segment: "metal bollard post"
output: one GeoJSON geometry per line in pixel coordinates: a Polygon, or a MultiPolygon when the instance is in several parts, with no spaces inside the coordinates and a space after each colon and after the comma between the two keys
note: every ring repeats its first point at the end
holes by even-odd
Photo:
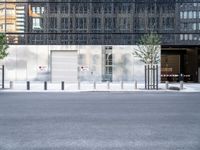
{"type": "Polygon", "coordinates": [[[168,89],[169,89],[169,82],[167,80],[165,83],[165,88],[168,89]]]}
{"type": "Polygon", "coordinates": [[[124,84],[122,80],[121,83],[121,89],[124,89],[124,84]]]}
{"type": "Polygon", "coordinates": [[[13,89],[13,81],[10,81],[10,89],[13,89]]]}
{"type": "Polygon", "coordinates": [[[47,90],[47,81],[45,81],[44,84],[44,90],[47,90]]]}
{"type": "Polygon", "coordinates": [[[64,90],[65,88],[65,84],[63,80],[61,83],[61,90],[64,90]]]}
{"type": "Polygon", "coordinates": [[[27,90],[30,90],[30,81],[27,81],[27,90]]]}
{"type": "Polygon", "coordinates": [[[6,88],[5,87],[5,68],[3,64],[2,69],[2,89],[6,88]]]}
{"type": "Polygon", "coordinates": [[[180,81],[180,90],[183,90],[183,81],[180,81]]]}
{"type": "Polygon", "coordinates": [[[82,89],[81,88],[81,84],[79,80],[78,82],[78,90],[82,89]]]}
{"type": "Polygon", "coordinates": [[[137,81],[135,81],[134,84],[134,88],[137,89],[137,81]]]}
{"type": "Polygon", "coordinates": [[[96,87],[96,82],[94,80],[93,84],[93,88],[95,91],[96,87]]]}
{"type": "Polygon", "coordinates": [[[107,89],[110,89],[110,83],[111,82],[107,81],[107,89]]]}

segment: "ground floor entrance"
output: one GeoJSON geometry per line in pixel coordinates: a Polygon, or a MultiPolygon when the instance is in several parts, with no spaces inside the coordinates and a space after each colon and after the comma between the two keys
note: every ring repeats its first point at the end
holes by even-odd
{"type": "Polygon", "coordinates": [[[161,81],[163,82],[167,81],[174,82],[180,82],[178,81],[183,80],[186,82],[199,82],[200,80],[200,73],[199,69],[200,65],[200,47],[186,46],[162,46],[161,55],[161,81]]]}

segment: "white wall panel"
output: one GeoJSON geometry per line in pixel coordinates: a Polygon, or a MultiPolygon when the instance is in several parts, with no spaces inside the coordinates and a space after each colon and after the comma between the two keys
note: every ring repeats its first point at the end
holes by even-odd
{"type": "Polygon", "coordinates": [[[53,82],[56,81],[76,82],[77,82],[78,76],[78,58],[77,51],[52,51],[51,54],[51,79],[53,82]]]}
{"type": "MultiPolygon", "coordinates": [[[[95,80],[98,81],[102,81],[102,51],[105,46],[97,45],[9,45],[9,54],[4,61],[5,66],[6,70],[6,80],[20,80],[24,81],[28,80],[33,81],[50,81],[53,73],[53,80],[58,81],[64,80],[65,81],[70,80],[71,82],[76,81],[79,79],[82,81],[91,81],[95,80]],[[82,65],[87,69],[83,71],[79,70],[82,65]],[[52,64],[52,58],[53,60],[53,67],[51,70],[52,64]],[[53,52],[53,55],[50,53],[53,52]]],[[[131,53],[132,53],[137,46],[131,45],[112,45],[113,61],[113,81],[121,81],[119,80],[130,81],[136,80],[139,82],[144,82],[144,64],[140,62],[138,58],[133,57],[131,53]]]]}

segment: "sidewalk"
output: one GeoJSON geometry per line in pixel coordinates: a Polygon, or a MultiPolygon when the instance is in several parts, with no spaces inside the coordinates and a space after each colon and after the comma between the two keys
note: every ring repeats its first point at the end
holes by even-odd
{"type": "MultiPolygon", "coordinates": [[[[101,82],[95,84],[92,82],[81,82],[79,87],[78,83],[65,83],[64,86],[64,90],[62,90],[62,86],[61,83],[52,83],[48,82],[47,85],[47,90],[44,90],[44,82],[30,82],[30,90],[27,90],[27,83],[25,82],[15,82],[11,85],[10,86],[10,82],[6,82],[5,85],[5,89],[0,89],[0,92],[78,92],[97,91],[101,92],[100,91],[104,92],[109,91],[121,92],[144,91],[152,91],[163,92],[167,91],[184,92],[200,92],[200,84],[196,83],[184,83],[184,89],[179,91],[166,89],[166,85],[163,83],[159,84],[159,90],[146,90],[144,84],[137,84],[137,87],[134,82],[124,82],[123,84],[120,82],[113,83],[101,82]]],[[[172,83],[168,85],[170,86],[168,87],[180,87],[180,83],[172,83]]]]}

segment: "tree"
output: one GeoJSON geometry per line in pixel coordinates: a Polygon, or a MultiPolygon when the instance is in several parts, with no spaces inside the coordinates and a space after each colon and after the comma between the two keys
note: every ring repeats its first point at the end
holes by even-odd
{"type": "MultiPolygon", "coordinates": [[[[149,90],[149,86],[150,87],[154,89],[155,87],[155,74],[154,76],[155,67],[152,66],[160,62],[160,46],[161,42],[159,36],[157,34],[153,33],[150,33],[143,36],[139,39],[138,48],[133,49],[136,50],[132,53],[134,56],[139,58],[141,62],[143,62],[148,65],[150,65],[150,69],[148,66],[148,79],[147,77],[148,82],[147,83],[145,79],[145,89],[146,87],[146,82],[149,90]]],[[[156,83],[156,84],[158,88],[158,83],[156,83]]],[[[145,75],[146,77],[146,74],[145,75]]]]}
{"type": "Polygon", "coordinates": [[[0,34],[0,60],[3,60],[8,54],[7,50],[9,46],[8,47],[7,42],[5,34],[1,33],[0,34]]]}
{"type": "Polygon", "coordinates": [[[145,63],[146,64],[151,64],[149,65],[158,64],[160,61],[160,46],[159,46],[161,43],[160,39],[158,35],[154,33],[150,33],[145,35],[140,38],[138,44],[138,48],[133,49],[135,50],[132,54],[136,57],[140,58],[140,61],[145,63]]]}

